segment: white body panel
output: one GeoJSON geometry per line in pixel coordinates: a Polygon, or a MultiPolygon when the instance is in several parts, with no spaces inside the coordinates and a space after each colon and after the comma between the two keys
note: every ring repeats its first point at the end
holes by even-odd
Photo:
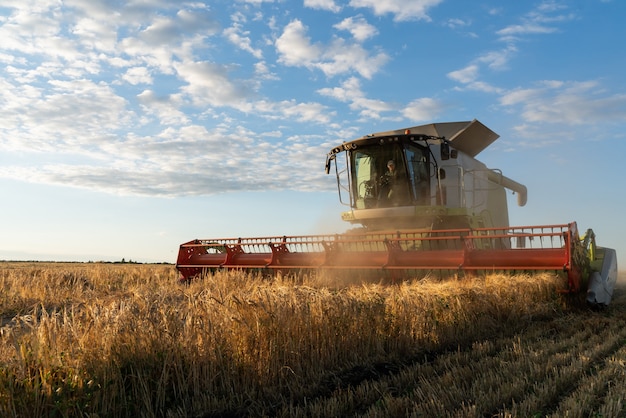
{"type": "MultiPolygon", "coordinates": [[[[491,226],[505,227],[509,225],[508,214],[508,208],[505,187],[491,179],[499,177],[482,162],[459,150],[456,157],[438,162],[439,169],[445,171],[445,177],[441,181],[441,192],[444,197],[444,206],[451,208],[465,208],[469,216],[480,216],[491,226]]],[[[437,191],[437,179],[433,176],[431,183],[431,190],[437,191]]],[[[438,146],[432,146],[435,156],[439,155],[438,146]]],[[[433,193],[431,204],[435,204],[436,194],[433,193]]]]}
{"type": "Polygon", "coordinates": [[[587,302],[593,305],[607,305],[610,303],[617,278],[617,258],[615,249],[605,248],[601,248],[604,253],[604,257],[601,272],[592,272],[589,279],[587,295],[587,302]]]}

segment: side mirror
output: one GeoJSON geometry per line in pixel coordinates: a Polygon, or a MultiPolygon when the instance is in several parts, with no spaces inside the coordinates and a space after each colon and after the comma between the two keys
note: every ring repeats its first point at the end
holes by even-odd
{"type": "Polygon", "coordinates": [[[450,157],[450,147],[448,143],[446,142],[442,142],[440,148],[441,160],[448,160],[450,157]]]}

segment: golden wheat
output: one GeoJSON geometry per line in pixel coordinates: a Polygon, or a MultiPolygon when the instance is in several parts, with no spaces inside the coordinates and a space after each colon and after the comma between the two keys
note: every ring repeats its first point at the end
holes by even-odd
{"type": "MultiPolygon", "coordinates": [[[[419,414],[448,416],[496,413],[519,415],[541,407],[554,396],[548,385],[562,386],[580,377],[606,354],[617,350],[623,335],[615,330],[612,338],[597,337],[588,327],[561,341],[548,341],[541,329],[532,332],[531,324],[565,317],[557,291],[562,279],[549,274],[525,275],[493,275],[465,279],[409,281],[393,285],[335,282],[327,275],[290,278],[219,272],[186,285],[178,284],[173,266],[153,265],[6,263],[0,266],[0,416],[98,415],[103,416],[192,416],[196,415],[315,416],[362,414],[371,416],[419,414]],[[522,370],[526,378],[505,384],[507,377],[522,370]],[[513,333],[527,328],[527,340],[514,339],[513,333]],[[568,350],[579,341],[588,341],[576,351],[568,350]],[[523,394],[536,391],[536,400],[523,394]],[[503,398],[509,406],[503,409],[503,398]]],[[[610,411],[619,392],[606,390],[606,402],[593,404],[610,411]]],[[[607,376],[619,374],[615,365],[607,376]]]]}

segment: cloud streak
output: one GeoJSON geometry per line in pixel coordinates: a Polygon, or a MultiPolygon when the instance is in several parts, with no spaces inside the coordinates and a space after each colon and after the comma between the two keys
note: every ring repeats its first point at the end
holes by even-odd
{"type": "Polygon", "coordinates": [[[540,123],[546,123],[565,126],[586,125],[590,123],[604,123],[626,119],[626,94],[616,94],[603,90],[598,81],[577,82],[545,81],[535,88],[523,89],[516,89],[503,94],[499,100],[502,105],[520,111],[522,117],[525,122],[540,123]]]}

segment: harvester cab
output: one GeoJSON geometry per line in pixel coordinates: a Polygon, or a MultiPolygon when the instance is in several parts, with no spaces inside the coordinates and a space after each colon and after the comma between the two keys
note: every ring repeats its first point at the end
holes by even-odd
{"type": "Polygon", "coordinates": [[[341,218],[356,227],[345,233],[322,235],[197,239],[180,245],[177,264],[182,280],[188,280],[206,271],[229,269],[294,272],[305,270],[362,270],[377,271],[394,279],[429,274],[455,275],[478,272],[511,271],[554,271],[563,277],[562,293],[577,294],[586,291],[586,300],[593,305],[609,305],[617,277],[617,259],[615,250],[596,246],[594,233],[590,228],[582,238],[575,223],[534,226],[509,226],[506,189],[516,193],[518,206],[526,205],[527,191],[525,186],[503,175],[501,171],[488,168],[474,157],[497,139],[498,135],[477,120],[463,122],[435,123],[369,135],[341,144],[327,153],[326,174],[335,171],[340,200],[347,208],[341,218]]]}
{"type": "Polygon", "coordinates": [[[518,205],[526,205],[527,187],[504,176],[501,171],[488,168],[474,157],[481,151],[497,139],[498,135],[478,121],[468,122],[436,123],[369,135],[343,144],[329,152],[326,163],[327,174],[334,165],[340,201],[350,209],[342,214],[343,221],[359,224],[370,230],[416,228],[439,229],[494,227],[509,227],[506,188],[518,194],[518,205]],[[388,164],[395,166],[392,175],[388,169],[388,164]],[[346,158],[339,161],[343,152],[346,158]]]}

